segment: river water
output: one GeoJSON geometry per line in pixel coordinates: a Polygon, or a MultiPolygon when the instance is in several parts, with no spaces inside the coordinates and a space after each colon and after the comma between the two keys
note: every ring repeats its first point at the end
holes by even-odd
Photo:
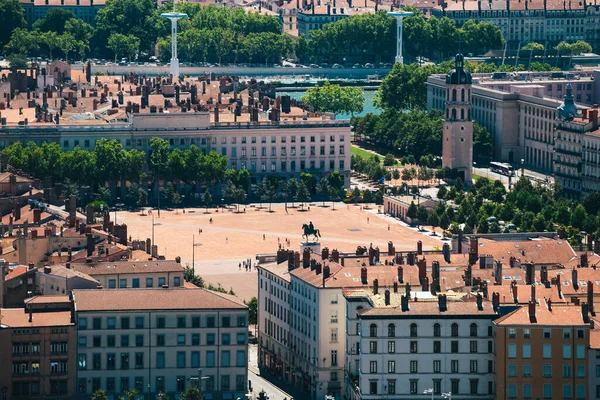
{"type": "MultiPolygon", "coordinates": [[[[377,92],[376,90],[365,90],[364,92],[365,102],[363,112],[354,115],[359,116],[363,116],[369,112],[377,114],[381,113],[381,110],[374,106],[373,101],[377,92]]],[[[278,96],[285,95],[289,95],[293,99],[299,99],[306,94],[306,91],[278,91],[277,94],[278,96]]],[[[335,118],[341,120],[348,119],[352,116],[349,114],[338,114],[335,118]]]]}

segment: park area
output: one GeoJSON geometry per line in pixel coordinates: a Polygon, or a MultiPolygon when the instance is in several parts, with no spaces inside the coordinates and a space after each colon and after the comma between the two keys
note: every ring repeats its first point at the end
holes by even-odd
{"type": "MultiPolygon", "coordinates": [[[[249,206],[240,206],[240,213],[222,209],[208,209],[208,214],[204,208],[173,211],[161,210],[161,218],[154,209],[154,236],[160,254],[171,260],[180,255],[183,265],[191,265],[194,255],[196,274],[214,285],[220,284],[228,291],[231,287],[240,298],[247,299],[256,295],[257,289],[256,271],[247,272],[244,268],[239,268],[240,263],[250,258],[254,266],[256,254],[275,253],[280,243],[283,247],[289,239],[290,249],[299,250],[302,239],[302,225],[311,221],[320,232],[322,246],[347,252],[354,251],[357,246],[378,246],[383,251],[387,251],[387,241],[393,241],[397,251],[416,249],[416,241],[421,240],[425,249],[441,245],[440,239],[421,234],[396,220],[378,213],[377,205],[368,210],[360,205],[335,204],[335,211],[328,202],[326,208],[320,203],[311,203],[302,209],[297,203],[293,209],[288,202],[287,213],[284,204],[273,205],[271,213],[268,207],[261,208],[249,206]]],[[[126,223],[132,240],[152,238],[152,215],[120,211],[117,217],[118,223],[126,223]]]]}

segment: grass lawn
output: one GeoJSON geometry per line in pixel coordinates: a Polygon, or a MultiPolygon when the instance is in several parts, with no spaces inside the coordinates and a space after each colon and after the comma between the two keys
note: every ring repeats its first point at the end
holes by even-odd
{"type": "MultiPolygon", "coordinates": [[[[367,151],[359,147],[355,146],[351,146],[351,155],[359,156],[363,158],[368,159],[372,157],[373,153],[367,151]]],[[[383,159],[384,155],[380,155],[381,159],[383,159]]]]}

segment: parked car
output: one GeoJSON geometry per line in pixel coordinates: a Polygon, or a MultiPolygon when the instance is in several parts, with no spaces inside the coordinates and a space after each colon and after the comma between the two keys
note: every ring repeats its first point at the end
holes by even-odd
{"type": "Polygon", "coordinates": [[[357,64],[354,64],[352,68],[357,69],[362,68],[361,64],[355,63],[357,64]]]}
{"type": "Polygon", "coordinates": [[[340,64],[334,63],[336,64],[333,64],[332,68],[337,69],[343,68],[340,64]]]}
{"type": "Polygon", "coordinates": [[[373,69],[375,66],[371,63],[366,63],[364,67],[369,69],[373,69]]]}
{"type": "Polygon", "coordinates": [[[320,66],[316,64],[310,64],[309,67],[312,68],[320,68],[320,66]]]}

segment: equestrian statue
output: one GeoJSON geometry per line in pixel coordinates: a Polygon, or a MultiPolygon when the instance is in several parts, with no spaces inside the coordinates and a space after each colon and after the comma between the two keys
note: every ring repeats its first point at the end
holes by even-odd
{"type": "Polygon", "coordinates": [[[309,224],[303,224],[302,229],[303,229],[303,233],[302,237],[306,239],[308,241],[310,235],[313,235],[313,239],[314,241],[318,241],[321,236],[320,233],[319,229],[315,229],[313,224],[311,220],[309,224]]]}

